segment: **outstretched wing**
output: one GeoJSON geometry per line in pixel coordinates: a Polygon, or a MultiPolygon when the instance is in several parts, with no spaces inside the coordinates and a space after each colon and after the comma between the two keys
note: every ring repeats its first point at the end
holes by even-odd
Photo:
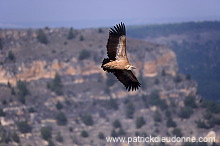
{"type": "Polygon", "coordinates": [[[141,85],[135,76],[132,72],[131,70],[115,70],[117,71],[113,72],[114,74],[121,83],[125,86],[128,91],[133,90],[131,91],[136,90],[141,86],[141,85]]]}
{"type": "Polygon", "coordinates": [[[126,50],[126,32],[124,23],[120,22],[122,23],[118,24],[109,30],[109,38],[107,44],[107,53],[110,60],[116,60],[122,58],[127,59],[126,50]]]}

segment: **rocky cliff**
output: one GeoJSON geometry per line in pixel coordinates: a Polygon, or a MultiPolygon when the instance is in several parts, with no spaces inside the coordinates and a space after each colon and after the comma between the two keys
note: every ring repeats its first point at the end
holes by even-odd
{"type": "MultiPolygon", "coordinates": [[[[20,138],[21,144],[39,143],[44,146],[50,141],[42,138],[41,129],[46,126],[52,127],[52,140],[57,144],[63,143],[64,145],[106,144],[105,138],[99,135],[111,136],[114,129],[118,134],[121,129],[122,135],[131,136],[148,131],[149,134],[171,134],[175,127],[166,128],[164,122],[155,122],[153,118],[155,112],[160,111],[162,118],[167,118],[163,112],[170,110],[175,120],[181,128],[185,136],[190,133],[194,136],[206,135],[208,130],[199,133],[194,123],[193,127],[184,128],[184,122],[178,117],[180,109],[186,107],[185,98],[191,96],[198,104],[197,87],[196,82],[184,75],[179,73],[175,54],[168,47],[143,41],[127,38],[127,50],[130,61],[136,68],[135,73],[143,86],[140,90],[133,92],[127,92],[121,84],[115,78],[110,76],[103,71],[100,67],[102,59],[106,57],[106,46],[108,35],[107,29],[102,28],[98,29],[91,29],[77,30],[65,28],[46,28],[39,30],[28,29],[16,30],[0,30],[1,45],[0,54],[0,95],[2,115],[1,116],[1,122],[4,126],[0,132],[5,134],[16,131],[20,138]],[[135,119],[141,116],[147,119],[147,124],[140,129],[135,127],[135,119]],[[22,131],[19,126],[18,122],[25,122],[32,127],[32,131],[22,131]],[[62,142],[56,141],[55,135],[60,131],[65,140],[62,142]],[[112,123],[118,119],[122,124],[121,128],[112,127],[112,123]],[[61,123],[58,118],[62,112],[67,122],[61,123]],[[46,41],[40,40],[40,31],[46,37],[46,41]],[[129,117],[129,112],[130,108],[134,110],[131,117],[129,117]],[[88,116],[86,122],[83,116],[88,116]],[[57,73],[60,78],[56,79],[57,73]],[[69,36],[72,30],[72,37],[69,36]],[[122,132],[126,129],[126,133],[122,132]]],[[[196,112],[187,122],[191,122],[197,118],[196,113],[201,116],[201,112],[196,112]]],[[[2,142],[13,144],[14,140],[12,138],[8,141],[2,142]]]]}

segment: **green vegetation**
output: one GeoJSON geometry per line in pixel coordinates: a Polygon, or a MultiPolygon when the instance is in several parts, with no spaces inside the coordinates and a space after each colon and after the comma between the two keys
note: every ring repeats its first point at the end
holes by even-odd
{"type": "Polygon", "coordinates": [[[64,139],[60,132],[58,132],[55,138],[57,142],[58,142],[62,143],[64,140],[64,139]]]}
{"type": "Polygon", "coordinates": [[[81,135],[84,139],[85,138],[89,137],[89,135],[87,131],[86,130],[82,130],[84,131],[81,131],[81,135]]]}
{"type": "Polygon", "coordinates": [[[28,91],[27,85],[25,81],[19,81],[21,80],[17,81],[17,85],[18,93],[19,101],[24,104],[25,104],[26,100],[25,98],[29,93],[29,89],[28,91]]]}
{"type": "Polygon", "coordinates": [[[27,121],[20,121],[16,123],[19,131],[22,133],[28,133],[32,131],[32,129],[31,125],[29,125],[27,121]]]}
{"type": "Polygon", "coordinates": [[[198,128],[201,128],[208,129],[209,127],[205,122],[201,120],[199,120],[195,121],[195,122],[198,128]]]}
{"type": "Polygon", "coordinates": [[[172,117],[170,117],[168,118],[166,123],[167,127],[176,127],[177,125],[175,121],[173,121],[172,117]]]}
{"type": "Polygon", "coordinates": [[[139,116],[141,117],[137,117],[136,122],[136,128],[138,129],[145,125],[146,121],[145,123],[145,120],[143,116],[139,116]]]}
{"type": "Polygon", "coordinates": [[[193,108],[196,108],[197,107],[196,103],[195,98],[194,96],[187,96],[184,100],[184,102],[185,106],[193,108]]]}
{"type": "Polygon", "coordinates": [[[57,124],[63,126],[61,125],[66,125],[68,121],[65,114],[62,112],[61,112],[57,114],[55,118],[57,122],[57,124]]]}
{"type": "Polygon", "coordinates": [[[105,140],[105,136],[103,132],[99,132],[98,137],[98,138],[103,140],[104,138],[105,140]]]}
{"type": "Polygon", "coordinates": [[[148,37],[158,38],[159,37],[165,37],[169,35],[177,35],[181,36],[182,35],[187,37],[181,42],[178,40],[172,39],[168,42],[172,49],[177,55],[177,60],[180,72],[184,74],[189,74],[194,79],[198,82],[198,93],[206,98],[219,100],[218,99],[220,96],[220,61],[219,57],[220,53],[219,48],[220,44],[220,40],[218,36],[214,33],[213,33],[213,37],[207,37],[203,32],[207,32],[211,33],[214,32],[219,32],[220,28],[220,21],[206,21],[202,22],[192,22],[171,24],[155,25],[149,25],[132,27],[128,27],[127,32],[128,36],[133,38],[137,38],[144,39],[148,37]]]}
{"type": "Polygon", "coordinates": [[[108,107],[111,109],[118,110],[118,104],[116,99],[111,98],[106,102],[108,103],[108,107]]]}
{"type": "Polygon", "coordinates": [[[92,116],[93,115],[87,114],[84,115],[83,116],[82,114],[81,119],[85,125],[90,126],[92,126],[94,124],[92,116]]]}
{"type": "Polygon", "coordinates": [[[8,57],[7,58],[11,61],[15,61],[15,57],[14,53],[10,50],[8,53],[8,57]]]}
{"type": "Polygon", "coordinates": [[[154,113],[153,117],[155,122],[161,122],[162,118],[162,117],[159,111],[157,109],[154,113]]]}
{"type": "Polygon", "coordinates": [[[56,108],[59,110],[63,109],[63,105],[59,100],[56,105],[56,108]]]}
{"type": "Polygon", "coordinates": [[[48,40],[46,34],[45,35],[44,30],[40,29],[39,31],[38,29],[37,35],[37,39],[40,43],[44,44],[48,44],[48,40]]]}
{"type": "Polygon", "coordinates": [[[112,124],[114,128],[120,128],[121,126],[121,124],[119,120],[117,119],[112,123],[114,124],[112,124]]]}
{"type": "Polygon", "coordinates": [[[131,119],[133,118],[133,115],[135,111],[135,108],[132,102],[130,100],[126,105],[126,109],[125,110],[126,114],[126,118],[131,119]]]}
{"type": "Polygon", "coordinates": [[[78,58],[80,60],[82,60],[90,58],[91,54],[89,53],[91,52],[86,49],[82,49],[84,50],[81,50],[78,58]]]}
{"type": "Polygon", "coordinates": [[[174,128],[172,132],[172,134],[176,136],[177,137],[182,137],[183,136],[182,132],[180,128],[174,128]]]}
{"type": "Polygon", "coordinates": [[[1,107],[0,109],[0,117],[4,117],[5,115],[5,113],[1,107]]]}
{"type": "Polygon", "coordinates": [[[44,126],[46,127],[42,127],[41,130],[41,137],[45,140],[47,141],[52,138],[52,128],[49,126],[44,126]]]}
{"type": "Polygon", "coordinates": [[[56,72],[54,79],[50,82],[47,84],[47,87],[50,89],[58,95],[62,95],[63,93],[63,87],[60,75],[57,73],[56,72]]]}
{"type": "Polygon", "coordinates": [[[193,112],[193,111],[191,107],[184,107],[180,108],[179,114],[178,114],[180,118],[187,119],[188,119],[193,112]]]}
{"type": "Polygon", "coordinates": [[[20,138],[16,132],[14,131],[11,136],[12,140],[17,143],[20,143],[20,138]]]}
{"type": "Polygon", "coordinates": [[[67,39],[71,40],[71,39],[75,38],[75,33],[73,32],[73,28],[71,27],[68,33],[67,39]]]}
{"type": "Polygon", "coordinates": [[[0,39],[0,50],[4,49],[3,48],[3,42],[1,38],[0,39]]]}

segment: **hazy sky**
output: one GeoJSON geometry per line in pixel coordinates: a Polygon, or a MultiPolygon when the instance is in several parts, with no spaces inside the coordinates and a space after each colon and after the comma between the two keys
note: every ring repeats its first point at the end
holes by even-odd
{"type": "Polygon", "coordinates": [[[0,27],[43,27],[47,26],[52,27],[68,27],[81,28],[100,27],[104,26],[108,27],[116,24],[122,21],[126,23],[126,25],[143,24],[162,23],[194,21],[215,20],[220,20],[220,0],[108,0],[110,1],[104,0],[0,0],[0,27]]]}

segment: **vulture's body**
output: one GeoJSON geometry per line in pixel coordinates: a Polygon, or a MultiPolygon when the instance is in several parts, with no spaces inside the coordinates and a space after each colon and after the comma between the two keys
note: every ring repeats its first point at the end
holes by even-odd
{"type": "Polygon", "coordinates": [[[140,86],[141,85],[135,76],[132,71],[135,67],[130,64],[127,57],[126,50],[126,35],[125,26],[122,22],[121,24],[115,26],[114,29],[112,27],[109,32],[109,37],[107,45],[107,54],[109,58],[105,58],[102,63],[102,66],[103,70],[114,74],[120,82],[122,82],[128,91],[133,90],[131,91],[138,89],[140,86]]]}

